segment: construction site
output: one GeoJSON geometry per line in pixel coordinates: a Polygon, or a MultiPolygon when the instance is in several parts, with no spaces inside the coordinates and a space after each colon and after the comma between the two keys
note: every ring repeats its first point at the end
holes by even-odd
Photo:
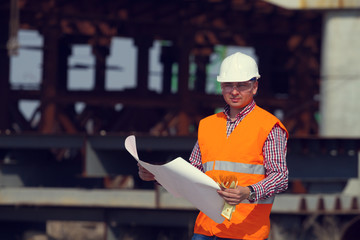
{"type": "Polygon", "coordinates": [[[269,240],[354,240],[360,237],[360,103],[360,59],[360,0],[178,0],[174,1],[154,0],[2,0],[0,6],[0,240],[191,240],[195,220],[199,210],[184,199],[176,198],[159,185],[141,180],[138,175],[137,163],[125,149],[124,142],[127,136],[136,135],[139,158],[155,164],[166,163],[178,157],[188,159],[197,140],[198,125],[200,120],[222,109],[226,105],[216,78],[222,59],[236,51],[244,51],[256,59],[260,70],[259,90],[255,98],[256,104],[278,117],[289,132],[286,158],[289,171],[289,186],[286,192],[277,195],[271,211],[271,228],[269,240]],[[36,38],[35,44],[30,38],[36,38]]]}

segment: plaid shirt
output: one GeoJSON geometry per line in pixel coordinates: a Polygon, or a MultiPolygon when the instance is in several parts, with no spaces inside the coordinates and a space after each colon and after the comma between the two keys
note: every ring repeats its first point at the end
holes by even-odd
{"type": "MultiPolygon", "coordinates": [[[[253,185],[252,186],[256,193],[255,201],[261,199],[265,199],[270,197],[277,193],[285,191],[288,187],[288,171],[286,163],[287,141],[286,133],[277,123],[270,132],[263,146],[263,150],[265,173],[265,179],[253,185]]],[[[255,106],[255,102],[254,100],[249,104],[236,116],[236,120],[232,122],[229,116],[230,108],[227,104],[224,109],[224,112],[227,117],[227,135],[228,137],[238,124],[243,120],[245,116],[253,110],[255,106]]],[[[202,163],[201,154],[198,142],[197,141],[189,159],[190,163],[202,171],[204,171],[202,163]]]]}

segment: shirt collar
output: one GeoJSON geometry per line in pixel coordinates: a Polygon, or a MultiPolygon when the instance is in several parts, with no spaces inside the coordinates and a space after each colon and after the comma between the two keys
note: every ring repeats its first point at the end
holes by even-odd
{"type": "MultiPolygon", "coordinates": [[[[242,111],[237,114],[236,119],[242,118],[243,117],[253,110],[256,104],[254,100],[252,100],[248,105],[244,107],[242,111]]],[[[227,103],[226,106],[224,108],[223,113],[226,115],[227,119],[230,119],[230,107],[227,103]]]]}

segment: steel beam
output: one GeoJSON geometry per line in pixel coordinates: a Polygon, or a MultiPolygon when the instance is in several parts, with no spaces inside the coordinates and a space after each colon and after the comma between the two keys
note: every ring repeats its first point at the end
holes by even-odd
{"type": "MultiPolygon", "coordinates": [[[[137,167],[136,162],[130,154],[125,150],[124,143],[126,136],[91,136],[87,138],[86,147],[86,167],[85,171],[87,176],[105,176],[109,174],[126,174],[130,175],[137,174],[137,167]]],[[[187,160],[196,141],[196,139],[192,137],[149,137],[141,136],[137,138],[137,148],[139,153],[139,157],[144,161],[155,163],[164,163],[177,157],[182,156],[187,160]]]]}
{"type": "Polygon", "coordinates": [[[20,135],[0,135],[0,149],[45,149],[58,148],[56,149],[65,148],[71,148],[78,149],[82,147],[84,143],[84,139],[85,135],[55,135],[33,134],[22,134],[20,135]]]}

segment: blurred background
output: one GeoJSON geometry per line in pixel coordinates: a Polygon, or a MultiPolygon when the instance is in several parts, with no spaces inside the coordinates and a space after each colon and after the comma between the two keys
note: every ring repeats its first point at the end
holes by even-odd
{"type": "Polygon", "coordinates": [[[269,240],[310,239],[359,239],[360,231],[360,93],[360,0],[139,0],[0,0],[0,240],[41,240],[190,239],[198,210],[184,200],[174,198],[159,186],[138,179],[136,162],[124,148],[124,140],[129,135],[135,135],[140,159],[155,163],[165,162],[180,156],[187,160],[196,141],[198,122],[204,117],[222,110],[224,103],[216,79],[222,59],[238,50],[256,58],[261,76],[256,100],[257,104],[277,116],[290,131],[287,160],[290,173],[289,190],[276,198],[271,216],[272,226],[269,240]]]}

